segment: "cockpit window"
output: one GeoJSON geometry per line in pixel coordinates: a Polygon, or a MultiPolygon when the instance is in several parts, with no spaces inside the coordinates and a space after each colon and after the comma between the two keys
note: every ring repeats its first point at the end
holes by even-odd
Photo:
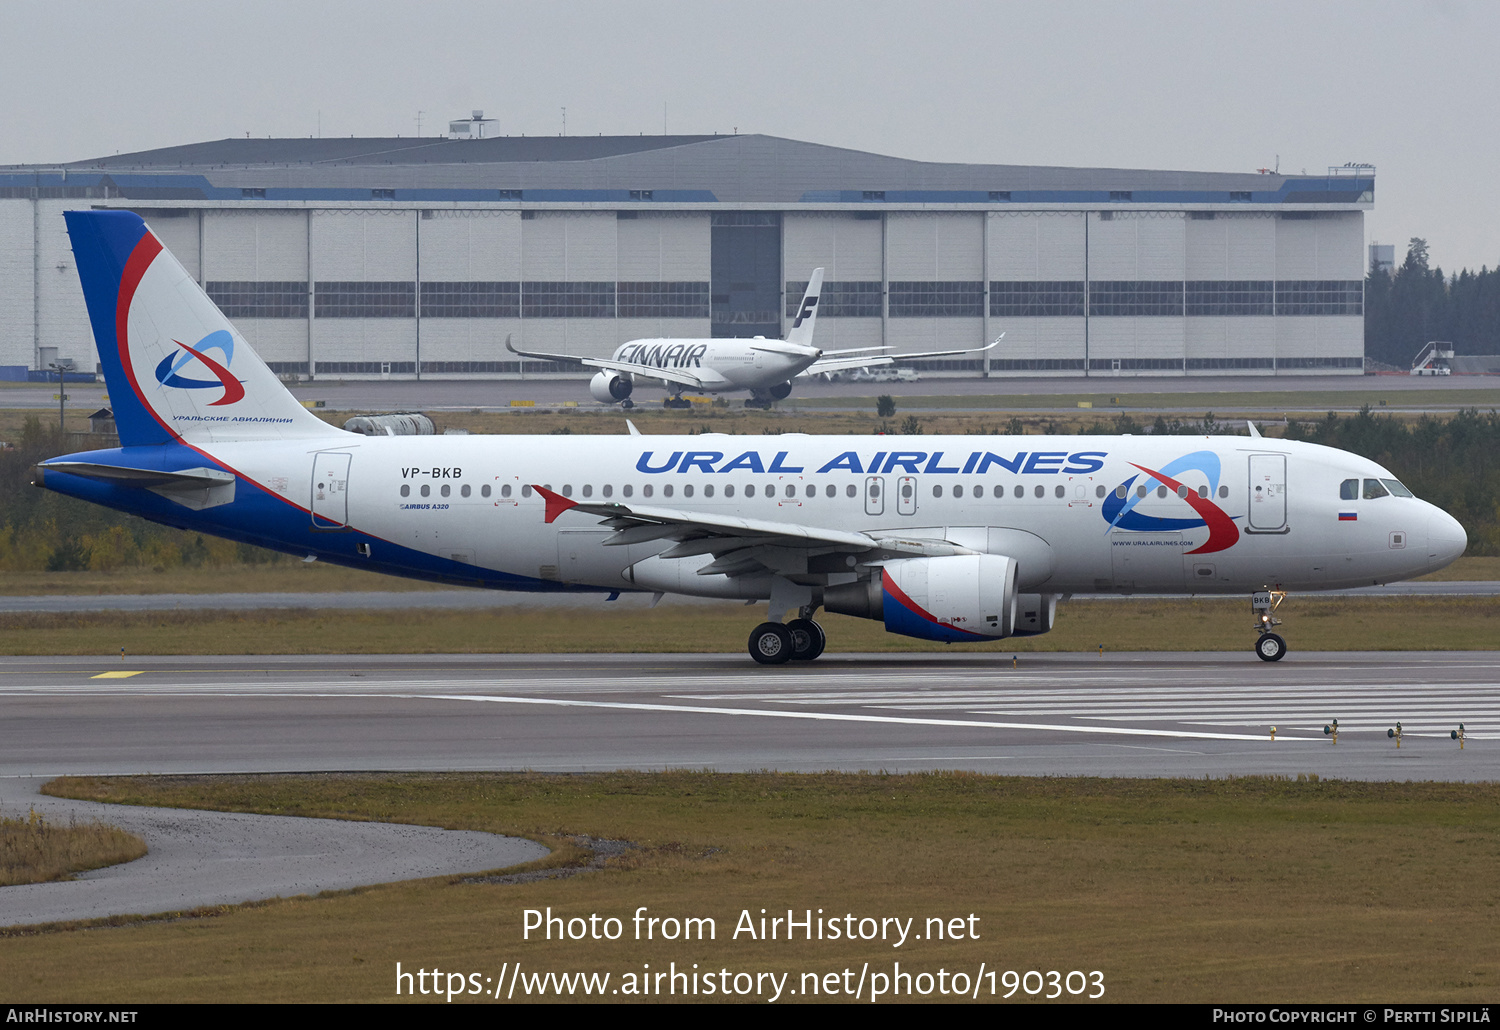
{"type": "Polygon", "coordinates": [[[1396,479],[1382,479],[1381,482],[1394,496],[1410,498],[1414,496],[1412,492],[1396,479]]]}
{"type": "Polygon", "coordinates": [[[1389,492],[1379,479],[1364,479],[1363,497],[1367,500],[1388,496],[1389,492]]]}
{"type": "Polygon", "coordinates": [[[1341,500],[1354,500],[1358,498],[1359,490],[1359,479],[1347,479],[1341,482],[1339,495],[1341,500]]]}

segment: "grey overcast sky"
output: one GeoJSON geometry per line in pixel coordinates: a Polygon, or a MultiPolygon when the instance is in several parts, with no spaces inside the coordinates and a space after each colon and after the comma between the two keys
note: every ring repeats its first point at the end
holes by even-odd
{"type": "Polygon", "coordinates": [[[1240,171],[1280,165],[1281,171],[1317,173],[1352,160],[1378,165],[1376,203],[1366,222],[1369,240],[1396,244],[1399,261],[1411,236],[1427,237],[1433,261],[1450,270],[1500,265],[1500,191],[1473,185],[1500,166],[1494,110],[1500,97],[1500,3],[1457,0],[1334,2],[1275,0],[1204,2],[840,2],[757,0],[674,2],[453,2],[449,0],[109,0],[5,0],[0,38],[0,164],[57,162],[231,136],[408,135],[438,133],[448,120],[482,108],[502,133],[557,134],[589,134],[758,132],[921,160],[1240,171]]]}

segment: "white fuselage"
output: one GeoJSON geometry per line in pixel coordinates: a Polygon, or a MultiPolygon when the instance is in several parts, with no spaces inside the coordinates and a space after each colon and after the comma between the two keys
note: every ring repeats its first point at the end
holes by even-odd
{"type": "MultiPolygon", "coordinates": [[[[606,547],[613,532],[598,516],[568,510],[548,524],[537,484],[584,504],[623,503],[921,540],[945,540],[972,551],[1008,554],[1019,562],[1018,589],[1049,592],[1242,593],[1272,585],[1301,591],[1350,587],[1410,578],[1449,564],[1465,547],[1464,531],[1450,516],[1421,499],[1388,495],[1369,500],[1341,497],[1343,482],[1392,479],[1390,472],[1359,456],[1315,445],[1249,437],[752,437],[697,435],[684,437],[408,437],[212,445],[212,456],[330,526],[344,526],[470,571],[432,577],[510,588],[668,589],[707,596],[760,596],[753,577],[696,576],[711,556],[657,559],[667,540],[606,547]],[[1160,472],[1178,485],[1172,490],[1144,470],[1160,472]]],[[[430,575],[422,569],[387,565],[378,542],[360,555],[336,528],[318,535],[320,557],[406,575],[430,575]]],[[[805,580],[837,584],[869,570],[818,568],[814,561],[805,580]]]]}

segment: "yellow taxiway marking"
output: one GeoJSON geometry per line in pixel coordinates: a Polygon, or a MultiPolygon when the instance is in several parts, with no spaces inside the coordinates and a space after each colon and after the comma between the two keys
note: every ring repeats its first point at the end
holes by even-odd
{"type": "Polygon", "coordinates": [[[122,679],[140,675],[144,671],[130,671],[119,670],[115,671],[109,671],[89,677],[93,679],[122,679]]]}

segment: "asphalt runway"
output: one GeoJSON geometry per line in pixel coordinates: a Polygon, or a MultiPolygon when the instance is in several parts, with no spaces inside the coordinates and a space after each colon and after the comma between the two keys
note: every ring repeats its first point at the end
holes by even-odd
{"type": "Polygon", "coordinates": [[[1298,653],[1275,665],[1256,661],[1247,644],[1244,653],[1040,654],[1012,662],[1010,653],[938,655],[829,655],[812,664],[762,668],[743,655],[334,656],[118,658],[9,658],[0,663],[0,775],[348,770],[593,770],[674,768],[902,771],[952,769],[1023,775],[1213,776],[1271,774],[1379,780],[1498,780],[1500,772],[1500,652],[1298,653]],[[1335,718],[1343,730],[1336,746],[1321,731],[1335,718]],[[1465,749],[1448,737],[1461,722],[1468,730],[1465,749]],[[1399,720],[1404,728],[1401,748],[1385,734],[1399,720]]]}

